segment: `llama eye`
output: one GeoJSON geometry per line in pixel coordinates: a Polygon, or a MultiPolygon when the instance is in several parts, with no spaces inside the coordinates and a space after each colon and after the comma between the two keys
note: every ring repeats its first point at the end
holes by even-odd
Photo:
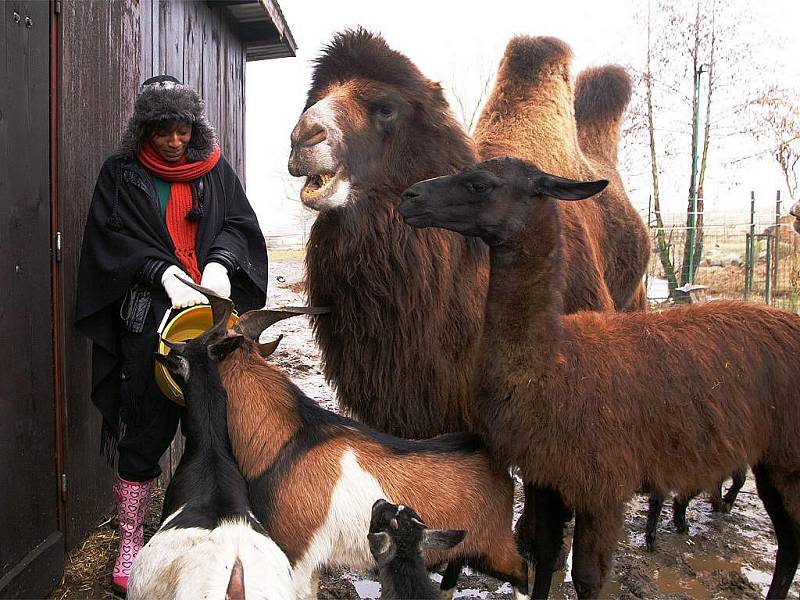
{"type": "Polygon", "coordinates": [[[488,184],[480,182],[473,182],[468,184],[467,185],[468,189],[474,193],[481,194],[486,192],[491,188],[488,184]]]}

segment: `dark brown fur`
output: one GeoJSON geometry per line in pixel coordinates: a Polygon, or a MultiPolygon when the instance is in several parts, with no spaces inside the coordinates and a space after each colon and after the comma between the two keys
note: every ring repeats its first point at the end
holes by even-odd
{"type": "Polygon", "coordinates": [[[649,259],[649,237],[644,223],[627,198],[616,165],[616,148],[619,138],[619,126],[630,95],[630,79],[621,67],[601,67],[582,74],[574,96],[570,72],[572,52],[568,45],[556,38],[519,36],[509,42],[499,68],[495,87],[482,112],[474,136],[481,159],[510,155],[529,160],[545,171],[579,180],[603,178],[611,183],[595,200],[561,206],[562,234],[562,269],[566,274],[564,293],[564,311],[645,308],[646,299],[641,281],[649,259]]]}
{"type": "Polygon", "coordinates": [[[556,490],[576,512],[573,577],[579,597],[596,597],[606,576],[621,527],[624,502],[643,488],[662,494],[670,490],[692,491],[711,487],[744,464],[753,465],[761,497],[775,525],[779,548],[770,598],[786,595],[797,565],[800,536],[800,402],[800,372],[794,366],[800,351],[800,316],[765,306],[718,302],[671,309],[661,312],[614,313],[584,312],[561,317],[563,281],[559,266],[561,237],[558,201],[543,194],[544,173],[516,159],[491,160],[456,176],[420,183],[404,193],[403,213],[425,226],[448,226],[446,207],[457,201],[471,211],[453,230],[481,234],[489,210],[505,230],[492,230],[491,272],[481,350],[479,407],[485,439],[502,463],[518,465],[527,483],[556,490]],[[488,170],[504,182],[483,199],[465,204],[466,183],[488,170]]]}

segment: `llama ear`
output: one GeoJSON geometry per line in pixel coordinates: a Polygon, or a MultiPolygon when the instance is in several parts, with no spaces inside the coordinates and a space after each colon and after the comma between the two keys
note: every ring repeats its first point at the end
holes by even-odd
{"type": "Polygon", "coordinates": [[[541,173],[532,181],[532,189],[533,195],[544,195],[563,200],[582,200],[590,197],[604,190],[608,184],[608,180],[601,180],[582,182],[570,179],[560,177],[546,173],[541,173]]]}
{"type": "Polygon", "coordinates": [[[257,349],[260,355],[264,358],[269,357],[277,348],[284,336],[281,333],[278,338],[270,342],[262,344],[257,344],[257,349]]]}
{"type": "Polygon", "coordinates": [[[396,548],[388,533],[384,532],[378,532],[376,533],[369,533],[368,536],[370,551],[377,562],[384,563],[393,559],[396,553],[396,548]]]}
{"type": "Polygon", "coordinates": [[[420,544],[422,549],[448,549],[453,547],[460,543],[464,538],[467,533],[463,530],[435,530],[427,529],[423,531],[421,543],[420,544]]]}
{"type": "Polygon", "coordinates": [[[223,360],[232,352],[241,346],[244,340],[244,336],[237,334],[230,335],[217,342],[213,343],[208,346],[208,351],[211,358],[217,362],[221,362],[223,360]]]}

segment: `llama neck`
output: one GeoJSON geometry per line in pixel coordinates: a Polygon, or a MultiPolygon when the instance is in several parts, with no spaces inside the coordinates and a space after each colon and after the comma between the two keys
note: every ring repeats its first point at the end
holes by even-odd
{"type": "Polygon", "coordinates": [[[267,363],[251,348],[242,348],[234,351],[220,366],[222,381],[228,394],[228,432],[234,455],[243,475],[248,479],[253,479],[265,471],[274,461],[279,451],[301,426],[291,384],[285,375],[267,363]]]}
{"type": "Polygon", "coordinates": [[[487,296],[481,355],[485,373],[498,372],[498,379],[488,376],[483,378],[483,386],[493,387],[500,382],[513,378],[517,369],[527,379],[545,373],[559,347],[561,335],[562,289],[560,234],[560,219],[556,201],[551,199],[533,201],[540,203],[529,211],[528,221],[521,232],[505,242],[491,247],[489,288],[487,296]]]}
{"type": "Polygon", "coordinates": [[[438,598],[439,594],[429,579],[425,565],[418,551],[402,556],[397,556],[391,561],[380,568],[381,598],[400,598],[433,599],[438,598]]]}

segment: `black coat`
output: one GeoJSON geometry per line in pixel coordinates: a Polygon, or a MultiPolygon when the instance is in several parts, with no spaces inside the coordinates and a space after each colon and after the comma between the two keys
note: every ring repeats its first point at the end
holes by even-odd
{"type": "MultiPolygon", "coordinates": [[[[100,171],[85,227],[78,278],[76,327],[93,341],[92,380],[92,399],[102,414],[104,422],[104,440],[120,436],[120,417],[127,418],[120,411],[121,337],[125,335],[119,315],[123,300],[134,286],[145,286],[151,298],[146,347],[141,348],[141,365],[133,370],[143,374],[152,361],[154,329],[170,306],[170,301],[160,282],[160,276],[154,276],[153,264],[162,264],[161,273],[170,263],[183,268],[175,256],[173,244],[160,211],[159,201],[151,178],[136,158],[112,157],[107,160],[100,171]]],[[[264,238],[236,173],[223,156],[214,168],[192,185],[203,193],[203,214],[199,222],[195,251],[201,272],[209,257],[221,254],[233,259],[237,266],[231,276],[231,297],[239,313],[264,306],[266,295],[267,256],[264,238]]]]}

